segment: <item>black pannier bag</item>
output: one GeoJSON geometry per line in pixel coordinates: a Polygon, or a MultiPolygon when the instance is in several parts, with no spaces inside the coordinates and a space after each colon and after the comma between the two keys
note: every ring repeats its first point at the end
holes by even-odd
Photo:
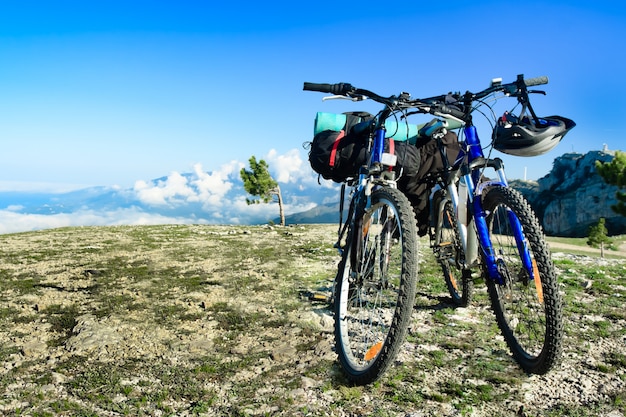
{"type": "Polygon", "coordinates": [[[394,141],[394,152],[397,157],[397,161],[394,169],[396,176],[398,189],[403,192],[414,189],[418,186],[419,180],[418,173],[421,163],[421,157],[419,149],[413,144],[406,141],[394,141]]]}
{"type": "MultiPolygon", "coordinates": [[[[407,161],[403,161],[398,149],[399,142],[396,142],[396,151],[399,163],[406,170],[398,180],[398,189],[407,196],[414,210],[420,236],[424,236],[427,232],[429,221],[429,200],[431,189],[435,184],[434,180],[437,173],[444,169],[444,163],[437,142],[433,140],[428,140],[424,143],[418,140],[416,145],[406,144],[407,148],[414,147],[407,154],[418,152],[416,167],[407,167],[407,161]]],[[[450,166],[454,164],[461,150],[456,133],[448,131],[442,140],[450,166]]],[[[416,160],[414,156],[411,156],[412,160],[416,160]]],[[[395,172],[401,167],[397,166],[395,172]]],[[[413,164],[409,159],[408,164],[413,164]]]]}
{"type": "Polygon", "coordinates": [[[360,167],[367,164],[369,156],[367,148],[368,140],[368,132],[353,132],[352,126],[363,121],[370,120],[374,117],[366,112],[351,112],[337,115],[342,126],[331,123],[325,123],[333,129],[323,129],[324,126],[320,127],[321,121],[316,119],[316,130],[322,130],[315,134],[309,150],[309,161],[313,170],[324,178],[338,182],[342,182],[349,178],[357,176],[360,167]]]}
{"type": "MultiPolygon", "coordinates": [[[[374,118],[371,114],[364,112],[354,112],[341,114],[318,113],[314,139],[310,142],[309,161],[313,170],[324,178],[338,182],[357,176],[359,167],[367,164],[369,157],[367,150],[368,132],[354,133],[351,128],[358,123],[374,118]]],[[[429,212],[428,212],[430,192],[435,183],[434,179],[437,172],[444,169],[444,165],[437,141],[419,136],[406,140],[393,140],[393,151],[398,158],[394,170],[396,174],[398,189],[406,195],[413,207],[421,237],[427,233],[429,212]]],[[[452,165],[456,160],[461,149],[457,135],[449,131],[442,139],[448,161],[452,165]]],[[[386,140],[386,151],[391,152],[391,144],[386,140]]]]}

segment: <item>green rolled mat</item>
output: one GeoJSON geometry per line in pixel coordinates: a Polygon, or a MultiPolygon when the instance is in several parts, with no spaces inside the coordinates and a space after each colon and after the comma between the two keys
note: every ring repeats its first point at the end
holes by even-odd
{"type": "MultiPolygon", "coordinates": [[[[417,125],[415,124],[399,123],[393,119],[386,119],[385,126],[387,133],[387,137],[392,138],[396,141],[404,141],[408,140],[411,143],[415,143],[417,138],[419,129],[427,123],[417,125]]],[[[346,123],[346,115],[342,114],[323,112],[317,112],[314,127],[314,135],[326,130],[339,131],[343,129],[346,123]]],[[[449,120],[449,125],[448,129],[455,129],[462,126],[457,121],[449,120]]]]}

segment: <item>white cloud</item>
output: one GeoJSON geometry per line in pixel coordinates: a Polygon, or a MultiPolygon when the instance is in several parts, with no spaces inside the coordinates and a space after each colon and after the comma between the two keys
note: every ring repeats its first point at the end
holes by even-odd
{"type": "Polygon", "coordinates": [[[137,208],[131,208],[106,211],[82,210],[73,212],[48,215],[17,213],[6,210],[0,210],[0,234],[14,233],[63,227],[76,226],[139,225],[206,223],[201,220],[182,217],[168,216],[152,213],[147,213],[137,208]]]}
{"type": "Polygon", "coordinates": [[[225,205],[224,197],[233,187],[234,183],[232,177],[238,174],[243,164],[237,161],[231,161],[230,163],[222,165],[219,169],[212,172],[204,171],[202,165],[198,163],[193,166],[193,173],[185,176],[173,171],[165,180],[160,180],[156,184],[140,180],[136,181],[133,189],[137,198],[141,203],[152,206],[165,206],[174,207],[189,203],[201,203],[205,210],[225,205]]]}
{"type": "Polygon", "coordinates": [[[289,183],[298,184],[298,188],[301,190],[311,187],[317,188],[321,187],[327,189],[339,188],[337,183],[321,178],[311,168],[306,155],[302,159],[300,150],[294,148],[281,155],[272,148],[264,158],[269,165],[270,172],[275,180],[280,183],[289,183]]]}
{"type": "Polygon", "coordinates": [[[293,149],[282,155],[279,155],[276,150],[271,149],[265,158],[276,181],[280,183],[284,183],[295,182],[302,177],[303,172],[302,165],[303,167],[303,162],[297,149],[293,149]]]}
{"type": "MultiPolygon", "coordinates": [[[[277,203],[246,205],[246,195],[238,173],[247,164],[237,161],[232,161],[210,172],[205,172],[201,164],[195,164],[191,173],[183,174],[173,171],[166,178],[155,181],[137,180],[132,188],[124,190],[114,186],[110,199],[104,199],[103,188],[88,188],[83,191],[91,202],[87,205],[77,194],[64,205],[64,194],[54,194],[48,198],[51,203],[50,214],[41,214],[41,208],[23,201],[8,202],[6,207],[0,210],[0,234],[70,226],[99,225],[123,225],[185,223],[224,224],[259,224],[278,217],[279,209],[277,203]],[[79,202],[72,207],[72,201],[79,202]],[[115,206],[119,203],[126,208],[115,206]],[[59,207],[64,213],[58,213],[59,207]],[[129,203],[137,206],[128,207],[129,203]]],[[[272,149],[265,158],[272,174],[281,184],[285,204],[284,208],[287,215],[311,209],[329,195],[329,187],[334,196],[338,185],[329,181],[323,181],[319,184],[307,161],[302,159],[297,149],[293,149],[281,155],[272,149]]]]}
{"type": "Polygon", "coordinates": [[[195,193],[187,184],[187,178],[176,172],[172,172],[165,180],[158,181],[156,185],[152,185],[142,180],[136,181],[134,188],[138,199],[144,204],[153,205],[164,205],[180,203],[195,195],[195,193]]]}
{"type": "Polygon", "coordinates": [[[232,161],[231,163],[224,165],[218,170],[208,173],[204,171],[199,163],[194,165],[195,178],[190,182],[197,188],[197,194],[195,200],[188,201],[198,201],[203,203],[203,208],[207,209],[211,207],[219,207],[224,205],[224,201],[225,195],[233,188],[233,182],[229,179],[234,173],[238,173],[242,166],[244,165],[236,161],[232,161]]]}

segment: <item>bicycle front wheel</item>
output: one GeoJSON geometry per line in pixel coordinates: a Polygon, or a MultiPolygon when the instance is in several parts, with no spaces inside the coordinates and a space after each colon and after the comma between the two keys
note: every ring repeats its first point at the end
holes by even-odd
{"type": "Polygon", "coordinates": [[[375,381],[387,370],[394,360],[404,341],[414,303],[417,277],[417,233],[412,208],[404,195],[395,189],[381,188],[371,194],[371,207],[355,220],[348,246],[340,263],[335,287],[335,330],[336,348],[340,363],[347,377],[351,382],[362,385],[375,381]]]}
{"type": "Polygon", "coordinates": [[[562,302],[558,289],[555,271],[540,225],[530,206],[520,194],[514,190],[500,186],[488,188],[483,201],[483,207],[487,214],[487,222],[499,273],[505,283],[499,284],[488,278],[488,288],[494,312],[503,335],[515,359],[526,372],[545,375],[559,359],[563,332],[562,313],[562,302]]]}

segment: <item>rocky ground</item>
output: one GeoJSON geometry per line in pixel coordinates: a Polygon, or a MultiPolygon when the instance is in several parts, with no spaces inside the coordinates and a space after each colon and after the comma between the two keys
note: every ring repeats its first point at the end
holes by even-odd
{"type": "Polygon", "coordinates": [[[496,326],[483,289],[478,291],[476,302],[469,308],[452,308],[447,299],[443,282],[424,242],[418,296],[408,339],[392,370],[383,379],[367,387],[351,387],[342,376],[333,351],[332,314],[326,303],[312,295],[328,293],[338,259],[332,246],[336,225],[299,227],[158,226],[73,228],[0,236],[0,393],[0,414],[27,416],[63,415],[100,416],[137,415],[223,416],[229,415],[372,416],[529,416],[558,415],[623,417],[626,413],[626,316],[623,306],[626,295],[625,259],[601,260],[594,256],[573,255],[553,244],[554,257],[566,302],[566,336],[562,364],[545,376],[525,376],[511,359],[496,326]]]}

